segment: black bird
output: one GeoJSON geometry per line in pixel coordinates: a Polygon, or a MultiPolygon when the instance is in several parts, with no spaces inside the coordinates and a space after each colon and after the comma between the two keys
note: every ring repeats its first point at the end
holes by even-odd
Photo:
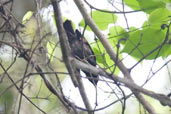
{"type": "MultiPolygon", "coordinates": [[[[86,61],[87,63],[92,65],[95,66],[97,65],[96,60],[96,58],[93,51],[90,46],[86,40],[78,30],[76,28],[75,33],[73,28],[72,26],[72,22],[68,20],[66,20],[63,25],[65,30],[67,34],[68,39],[71,50],[71,52],[73,56],[74,57],[79,60],[86,61]]],[[[83,70],[83,71],[86,75],[91,83],[96,86],[98,81],[99,76],[97,75],[92,74],[83,70]]],[[[79,73],[80,75],[80,69],[77,69],[77,70],[79,73]]]]}

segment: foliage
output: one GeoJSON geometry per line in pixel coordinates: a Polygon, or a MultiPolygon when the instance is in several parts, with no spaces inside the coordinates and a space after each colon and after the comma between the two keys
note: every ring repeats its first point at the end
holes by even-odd
{"type": "MultiPolygon", "coordinates": [[[[95,22],[101,30],[106,31],[108,31],[108,39],[117,54],[118,54],[121,58],[123,53],[126,53],[136,58],[136,60],[140,60],[142,58],[149,60],[156,59],[156,58],[161,56],[164,58],[170,55],[171,51],[170,52],[171,47],[169,43],[162,44],[166,38],[166,34],[167,28],[163,29],[161,29],[161,25],[165,24],[169,25],[171,12],[166,8],[166,5],[168,1],[156,0],[124,0],[125,4],[133,9],[133,11],[140,10],[148,15],[148,19],[144,21],[144,24],[143,24],[141,29],[135,29],[134,27],[130,27],[129,30],[128,30],[117,25],[112,25],[117,22],[118,18],[116,14],[105,12],[109,10],[103,9],[102,8],[103,12],[101,11],[96,10],[91,12],[90,14],[95,22]],[[117,53],[117,45],[122,45],[122,49],[121,47],[117,53]]],[[[113,66],[114,64],[105,50],[101,43],[100,43],[97,39],[96,44],[92,45],[94,51],[97,56],[97,61],[100,66],[107,69],[111,72],[115,69],[113,66]]],[[[83,19],[82,19],[80,23],[81,27],[85,27],[85,23],[83,19]]],[[[115,72],[116,74],[120,72],[118,68],[115,72]]],[[[86,26],[86,30],[90,30],[90,28],[86,26]]]]}
{"type": "MultiPolygon", "coordinates": [[[[108,26],[108,24],[113,23],[115,23],[117,20],[117,16],[114,14],[106,13],[96,10],[92,12],[91,15],[96,24],[99,26],[100,30],[106,30],[108,26]]],[[[85,25],[85,23],[83,19],[82,19],[80,23],[80,24],[83,28],[85,25]]],[[[87,30],[91,30],[88,26],[87,29],[87,30]]],[[[109,11],[107,10],[103,9],[105,10],[103,11],[109,11]]]]}
{"type": "MultiPolygon", "coordinates": [[[[165,24],[169,25],[171,12],[166,7],[166,5],[168,1],[156,0],[124,0],[125,4],[130,7],[134,10],[141,10],[148,15],[148,19],[143,24],[141,29],[130,29],[133,27],[130,27],[129,31],[128,31],[120,26],[116,25],[109,27],[110,24],[117,23],[117,15],[114,15],[116,20],[106,21],[103,20],[109,20],[107,15],[113,15],[108,12],[94,11],[91,13],[94,20],[101,30],[105,30],[109,31],[108,39],[110,39],[111,44],[113,44],[114,48],[119,41],[123,48],[120,52],[128,53],[130,55],[134,57],[138,60],[144,57],[144,59],[156,59],[156,58],[161,56],[164,58],[171,54],[169,49],[171,48],[170,44],[166,43],[165,44],[161,46],[161,45],[164,41],[166,37],[166,33],[167,29],[166,27],[164,30],[160,27],[164,24],[165,24]],[[94,15],[93,16],[94,12],[100,12],[100,15],[94,15]],[[126,41],[124,40],[127,39],[126,41]],[[154,52],[152,51],[155,50],[154,52]]],[[[97,60],[100,63],[102,63],[105,56],[101,53],[106,51],[100,46],[102,45],[96,46],[98,45],[93,45],[93,48],[96,54],[98,55],[97,60]],[[100,53],[98,49],[99,47],[102,48],[102,52],[101,51],[100,53]]],[[[106,63],[111,63],[110,59],[106,59],[106,63]]],[[[82,19],[81,24],[82,27],[84,24],[82,19]]],[[[89,30],[88,26],[86,30],[89,30]]],[[[108,10],[103,10],[106,11],[108,10]]]]}

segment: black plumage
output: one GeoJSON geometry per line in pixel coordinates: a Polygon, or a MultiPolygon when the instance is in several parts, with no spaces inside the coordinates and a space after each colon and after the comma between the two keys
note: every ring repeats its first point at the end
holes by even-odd
{"type": "MultiPolygon", "coordinates": [[[[75,32],[74,33],[74,29],[73,29],[71,21],[67,20],[66,20],[63,25],[64,25],[64,28],[67,34],[68,39],[71,50],[72,55],[79,60],[86,62],[91,65],[96,66],[97,64],[96,62],[96,58],[93,51],[92,50],[90,46],[86,40],[76,28],[75,32]]],[[[98,80],[99,76],[97,75],[95,75],[85,71],[83,71],[86,75],[88,78],[89,76],[89,80],[92,84],[97,85],[98,80]]],[[[77,70],[80,74],[80,69],[78,69],[77,70]]]]}

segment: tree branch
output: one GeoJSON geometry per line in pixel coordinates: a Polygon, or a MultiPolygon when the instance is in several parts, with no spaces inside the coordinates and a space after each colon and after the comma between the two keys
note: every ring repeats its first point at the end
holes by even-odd
{"type": "MultiPolygon", "coordinates": [[[[113,48],[105,37],[98,28],[93,20],[87,12],[86,8],[84,6],[83,2],[80,0],[74,0],[74,1],[81,13],[84,19],[86,24],[89,25],[92,30],[96,35],[99,39],[103,45],[110,57],[115,63],[119,68],[126,78],[132,81],[133,83],[133,80],[132,79],[129,71],[120,60],[119,57],[117,60],[117,55],[115,53],[113,48]]],[[[144,98],[140,93],[135,91],[136,90],[132,90],[132,91],[137,98],[148,112],[152,114],[155,114],[156,113],[152,105],[150,105],[150,103],[144,99],[144,98]]]]}
{"type": "Polygon", "coordinates": [[[120,78],[119,76],[113,74],[113,75],[110,74],[104,70],[100,68],[97,68],[89,64],[84,63],[72,57],[70,59],[73,65],[76,66],[76,67],[88,72],[89,72],[93,74],[104,76],[106,78],[113,80],[117,82],[123,83],[124,85],[132,90],[139,92],[143,92],[142,93],[151,97],[159,101],[160,101],[161,104],[165,106],[170,106],[171,108],[171,99],[169,99],[169,97],[163,94],[156,93],[152,91],[150,91],[145,89],[133,82],[129,79],[124,78],[120,78]]]}
{"type": "Polygon", "coordinates": [[[78,86],[78,82],[76,81],[76,77],[74,71],[74,70],[68,58],[70,56],[71,52],[67,39],[67,36],[63,27],[63,23],[61,15],[61,12],[57,1],[55,0],[51,0],[51,2],[53,6],[54,11],[55,19],[56,24],[59,36],[60,44],[61,48],[64,61],[67,68],[69,72],[69,73],[71,76],[74,86],[76,87],[78,86]]]}
{"type": "Polygon", "coordinates": [[[56,0],[51,0],[53,6],[55,17],[56,24],[59,36],[61,48],[62,50],[63,57],[65,64],[66,65],[69,72],[72,77],[72,80],[76,80],[74,81],[73,81],[75,86],[78,87],[83,101],[88,113],[89,114],[93,114],[92,108],[90,104],[89,100],[87,96],[83,85],[81,80],[80,76],[76,75],[74,67],[71,63],[70,59],[69,58],[71,55],[71,51],[67,40],[67,36],[63,27],[63,24],[61,12],[60,8],[59,3],[56,2],[56,0]]]}

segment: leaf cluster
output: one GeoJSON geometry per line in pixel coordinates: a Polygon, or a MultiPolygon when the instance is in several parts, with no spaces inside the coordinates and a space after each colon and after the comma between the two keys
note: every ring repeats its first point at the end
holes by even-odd
{"type": "MultiPolygon", "coordinates": [[[[124,13],[125,12],[122,12],[110,13],[113,11],[109,11],[105,9],[101,10],[95,10],[91,12],[91,15],[94,21],[102,31],[106,31],[108,32],[107,37],[109,41],[112,45],[114,49],[121,58],[123,53],[127,53],[129,55],[133,57],[137,60],[143,59],[150,60],[155,59],[159,57],[163,57],[164,58],[170,55],[171,53],[170,39],[171,40],[169,33],[170,31],[170,18],[171,12],[167,6],[171,3],[171,1],[169,0],[124,0],[124,4],[133,9],[132,13],[139,11],[144,12],[147,16],[147,18],[141,28],[136,28],[132,26],[128,28],[124,28],[118,25],[116,25],[118,19],[119,19],[117,14],[120,13],[124,13]],[[163,28],[161,27],[165,25],[167,25],[168,26],[163,28]]],[[[97,56],[97,60],[100,65],[105,68],[108,66],[108,68],[115,64],[110,60],[109,56],[106,52],[101,43],[97,40],[95,44],[92,45],[94,51],[97,56]]],[[[80,25],[84,28],[86,24],[85,24],[84,20],[81,20],[80,25]]],[[[86,27],[86,30],[91,31],[89,27],[86,27]]],[[[138,18],[142,18],[140,17],[136,18],[135,16],[135,22],[138,18]]],[[[129,11],[125,11],[126,14],[129,11]]]]}

